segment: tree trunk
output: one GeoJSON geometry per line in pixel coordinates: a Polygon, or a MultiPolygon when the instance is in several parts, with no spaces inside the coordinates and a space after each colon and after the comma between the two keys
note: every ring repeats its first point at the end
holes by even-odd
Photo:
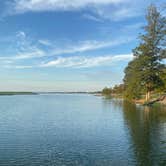
{"type": "Polygon", "coordinates": [[[148,93],[146,91],[146,99],[145,99],[147,103],[148,99],[148,93]]]}
{"type": "Polygon", "coordinates": [[[146,94],[146,101],[147,103],[150,99],[150,91],[147,91],[146,94]]]}

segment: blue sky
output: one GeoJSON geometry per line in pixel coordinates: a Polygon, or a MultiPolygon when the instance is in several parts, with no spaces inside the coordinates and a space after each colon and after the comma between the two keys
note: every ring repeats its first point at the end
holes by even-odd
{"type": "Polygon", "coordinates": [[[132,53],[132,49],[138,44],[138,34],[142,31],[141,28],[145,23],[144,17],[146,8],[149,4],[154,3],[161,8],[164,0],[158,0],[157,2],[150,0],[65,0],[0,0],[0,75],[1,83],[0,90],[3,91],[89,91],[101,90],[104,86],[112,86],[121,83],[124,75],[123,71],[128,62],[133,58],[132,53]]]}

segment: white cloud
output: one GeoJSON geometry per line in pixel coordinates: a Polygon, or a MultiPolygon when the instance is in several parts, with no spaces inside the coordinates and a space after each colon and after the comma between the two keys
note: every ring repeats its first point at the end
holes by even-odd
{"type": "Polygon", "coordinates": [[[124,38],[114,39],[116,40],[104,41],[100,41],[92,40],[79,42],[76,46],[76,44],[71,44],[73,45],[69,44],[68,46],[61,48],[57,48],[52,51],[51,54],[54,55],[66,54],[77,53],[89,51],[105,48],[114,47],[119,45],[128,43],[133,40],[131,37],[122,37],[124,38]]]}
{"type": "Polygon", "coordinates": [[[83,18],[91,20],[98,22],[102,22],[103,21],[100,17],[99,19],[98,17],[91,14],[85,14],[84,13],[83,18]]]}
{"type": "MultiPolygon", "coordinates": [[[[8,38],[11,39],[5,42],[10,46],[6,48],[10,53],[7,54],[9,55],[3,56],[0,55],[0,60],[4,62],[7,61],[25,60],[29,59],[40,58],[46,56],[46,52],[37,45],[37,41],[35,41],[35,45],[33,40],[23,31],[18,31],[15,36],[8,38]],[[11,45],[11,49],[10,47],[11,45]]],[[[42,40],[39,42],[42,42],[46,44],[46,41],[42,40]]]]}
{"type": "MultiPolygon", "coordinates": [[[[93,53],[93,56],[77,56],[74,54],[80,53],[84,53],[90,51],[94,51],[100,49],[109,48],[113,47],[130,42],[133,38],[126,38],[126,37],[113,40],[105,41],[98,41],[94,40],[82,41],[78,42],[77,44],[72,42],[68,42],[60,47],[56,45],[54,41],[52,42],[51,42],[47,40],[35,40],[29,37],[25,32],[21,31],[20,31],[16,34],[15,43],[14,41],[15,49],[14,51],[12,47],[12,54],[14,55],[0,56],[1,66],[3,66],[6,68],[13,68],[22,69],[36,67],[47,67],[51,66],[62,67],[91,67],[103,65],[109,65],[111,61],[112,62],[116,60],[117,61],[124,59],[130,58],[130,55],[126,55],[108,56],[99,56],[95,57],[93,53]],[[55,60],[45,63],[41,63],[41,61],[46,59],[49,58],[56,58],[55,60]],[[35,61],[36,66],[33,66],[33,65],[35,61]],[[63,57],[65,56],[63,55],[67,56],[69,57],[63,57]]],[[[10,41],[9,44],[10,46],[10,41]]]]}
{"type": "Polygon", "coordinates": [[[14,5],[15,11],[20,13],[30,11],[48,11],[53,10],[60,11],[64,11],[79,10],[87,7],[91,7],[95,6],[96,7],[102,5],[119,4],[120,2],[124,2],[124,0],[71,0],[73,1],[65,0],[29,0],[15,0],[14,5]]]}
{"type": "Polygon", "coordinates": [[[18,31],[17,33],[17,37],[20,38],[24,39],[25,37],[26,39],[26,35],[24,31],[18,31]]]}
{"type": "Polygon", "coordinates": [[[142,0],[135,2],[137,1],[131,0],[81,0],[15,0],[11,5],[8,11],[9,14],[19,14],[27,12],[33,12],[54,11],[81,11],[81,10],[85,12],[85,9],[90,12],[94,14],[93,15],[89,14],[85,14],[86,18],[91,20],[98,21],[104,18],[105,19],[120,20],[124,18],[133,17],[142,14],[142,12],[138,12],[139,8],[138,7],[139,4],[143,4],[146,3],[142,0]]]}
{"type": "Polygon", "coordinates": [[[47,40],[41,39],[37,41],[39,42],[39,43],[45,46],[52,46],[51,42],[47,40]]]}
{"type": "Polygon", "coordinates": [[[30,66],[26,65],[28,66],[20,65],[21,66],[17,65],[13,66],[15,65],[5,65],[2,67],[9,69],[14,69],[12,68],[17,69],[27,69],[34,68],[34,66],[30,66]]]}
{"type": "Polygon", "coordinates": [[[52,61],[46,63],[42,63],[39,67],[64,67],[81,68],[87,68],[92,67],[101,66],[105,65],[108,66],[114,63],[119,61],[123,61],[127,60],[128,61],[132,59],[133,57],[133,55],[131,54],[123,54],[121,55],[113,55],[115,56],[109,55],[105,56],[89,57],[78,56],[70,57],[59,57],[52,61]]]}
{"type": "Polygon", "coordinates": [[[46,68],[50,67],[63,68],[88,68],[104,66],[110,66],[115,65],[119,62],[127,62],[133,59],[133,55],[131,54],[122,54],[118,55],[109,55],[92,57],[90,56],[81,56],[63,57],[58,57],[54,60],[47,62],[43,62],[36,65],[20,65],[8,64],[2,65],[2,67],[10,69],[22,69],[39,68],[46,68]]]}
{"type": "Polygon", "coordinates": [[[29,59],[40,58],[45,56],[45,52],[41,50],[36,48],[36,50],[27,51],[29,50],[26,51],[28,52],[19,53],[13,56],[0,56],[0,60],[2,60],[4,62],[10,61],[8,62],[12,63],[13,61],[20,60],[24,60],[29,59]]]}
{"type": "MultiPolygon", "coordinates": [[[[77,44],[72,42],[63,43],[63,46],[60,47],[56,45],[54,41],[51,42],[45,39],[46,40],[41,39],[37,40],[35,40],[29,37],[25,32],[21,31],[20,31],[16,33],[16,38],[14,43],[15,51],[13,49],[12,52],[15,52],[15,55],[4,56],[0,56],[0,60],[10,60],[17,61],[15,60],[35,59],[45,57],[52,57],[65,54],[69,54],[82,53],[90,51],[92,51],[100,49],[109,48],[117,46],[128,43],[134,39],[131,37],[122,37],[118,39],[104,41],[90,40],[77,42],[77,44]],[[40,47],[40,45],[44,46],[45,47],[40,47]]],[[[11,45],[10,41],[8,41],[9,43],[7,44],[11,45]]]]}
{"type": "Polygon", "coordinates": [[[45,56],[45,52],[41,50],[36,48],[36,49],[30,52],[20,53],[14,57],[12,58],[16,60],[27,59],[40,58],[45,56]]]}

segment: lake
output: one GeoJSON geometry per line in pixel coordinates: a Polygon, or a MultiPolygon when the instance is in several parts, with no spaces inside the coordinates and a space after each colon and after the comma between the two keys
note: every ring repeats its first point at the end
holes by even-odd
{"type": "Polygon", "coordinates": [[[42,95],[4,96],[0,96],[0,166],[66,166],[140,166],[151,166],[166,165],[166,108],[162,106],[144,107],[136,105],[116,99],[107,99],[91,95],[83,94],[40,94],[42,95]]]}

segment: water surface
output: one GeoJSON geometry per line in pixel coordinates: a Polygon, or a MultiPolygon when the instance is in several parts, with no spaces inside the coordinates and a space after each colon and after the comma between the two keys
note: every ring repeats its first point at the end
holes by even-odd
{"type": "Polygon", "coordinates": [[[144,166],[151,166],[166,165],[166,108],[161,106],[147,107],[142,107],[119,100],[112,99],[112,100],[94,96],[93,95],[75,94],[59,94],[51,95],[14,96],[0,96],[0,166],[21,166],[25,165],[30,166],[69,166],[133,166],[137,165],[144,166]]]}

